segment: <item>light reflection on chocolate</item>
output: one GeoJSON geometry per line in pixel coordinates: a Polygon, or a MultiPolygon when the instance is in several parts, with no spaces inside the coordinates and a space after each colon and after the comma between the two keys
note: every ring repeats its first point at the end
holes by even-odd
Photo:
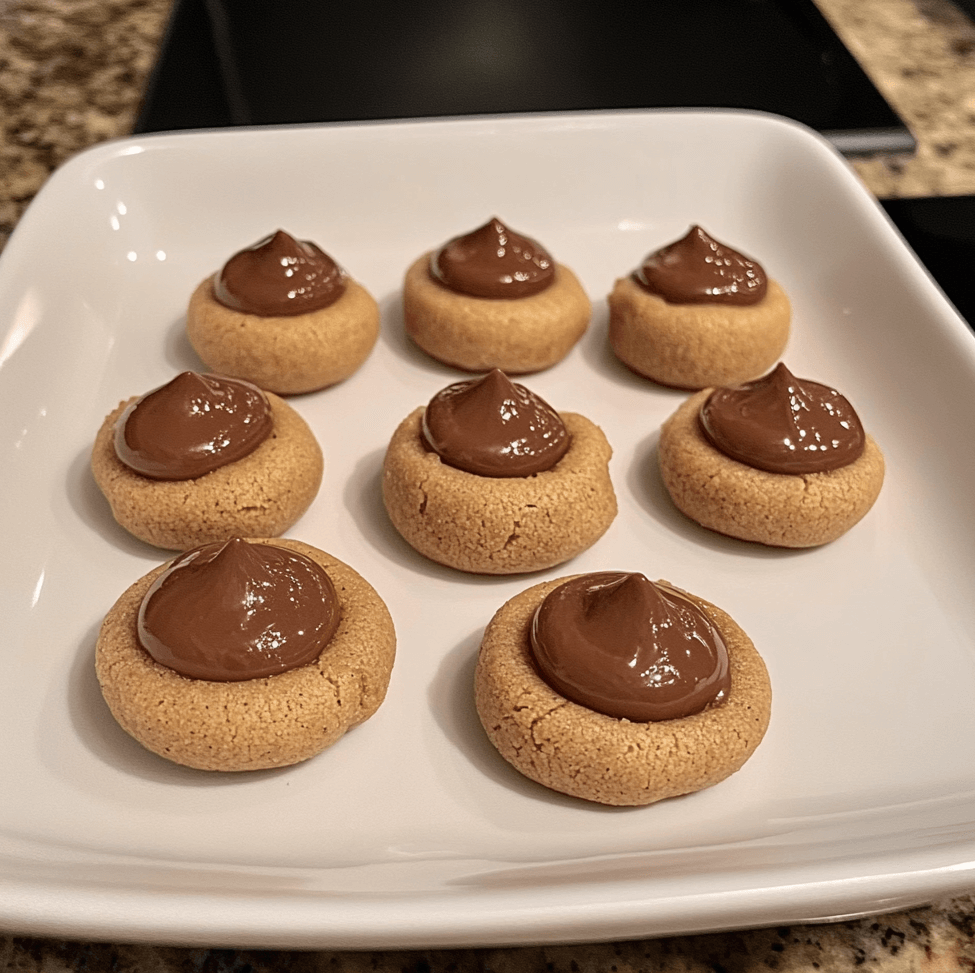
{"type": "Polygon", "coordinates": [[[720,451],[738,461],[767,472],[787,474],[805,474],[831,471],[850,464],[861,456],[865,443],[865,434],[858,415],[847,399],[829,386],[796,377],[780,362],[771,373],[760,379],[735,388],[717,388],[705,401],[700,410],[699,421],[706,438],[720,451]]]}
{"type": "Polygon", "coordinates": [[[699,225],[694,225],[683,238],[650,254],[632,276],[640,286],[671,304],[719,304],[737,306],[748,306],[759,302],[767,292],[767,278],[760,264],[712,238],[699,225]]]}
{"type": "Polygon", "coordinates": [[[563,457],[569,447],[571,438],[557,412],[542,399],[522,385],[513,383],[497,368],[482,378],[456,383],[440,391],[429,403],[423,417],[422,434],[425,442],[446,464],[473,474],[490,477],[523,477],[550,469],[563,457]]]}
{"type": "Polygon", "coordinates": [[[452,239],[430,256],[430,272],[433,278],[455,292],[479,298],[510,299],[533,295],[549,287],[554,280],[555,265],[550,255],[536,242],[511,230],[495,217],[476,230],[452,239]]]}
{"type": "Polygon", "coordinates": [[[234,255],[214,278],[214,298],[228,308],[263,317],[290,316],[321,310],[336,302],[346,290],[346,275],[331,257],[310,241],[299,241],[283,230],[278,231],[234,255]]]}
{"type": "Polygon", "coordinates": [[[138,474],[157,480],[183,480],[194,479],[251,454],[273,431],[273,420],[267,399],[259,388],[243,380],[185,371],[168,383],[144,395],[128,406],[116,422],[114,429],[115,452],[121,462],[138,474]]]}
{"type": "Polygon", "coordinates": [[[316,660],[333,636],[340,622],[340,608],[334,586],[324,569],[310,558],[289,549],[237,539],[205,545],[181,555],[152,585],[142,601],[138,617],[138,639],[143,648],[160,664],[190,678],[222,682],[246,680],[279,674],[316,660]]]}
{"type": "Polygon", "coordinates": [[[655,584],[639,573],[599,572],[574,578],[552,591],[537,609],[530,628],[531,653],[541,677],[562,696],[589,709],[634,723],[683,718],[723,701],[730,689],[729,660],[722,635],[699,607],[684,594],[663,583],[655,584]]]}

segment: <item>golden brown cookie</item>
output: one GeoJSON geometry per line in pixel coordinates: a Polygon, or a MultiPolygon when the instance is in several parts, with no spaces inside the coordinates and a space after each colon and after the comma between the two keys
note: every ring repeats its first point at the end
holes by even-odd
{"type": "Polygon", "coordinates": [[[253,540],[294,550],[316,561],[329,575],[338,595],[342,615],[338,629],[315,663],[268,677],[237,682],[217,682],[188,678],[155,662],[138,642],[136,624],[140,603],[154,580],[168,565],[161,565],[128,588],[108,613],[101,628],[96,647],[96,671],[106,703],[121,727],[149,750],[176,763],[203,770],[236,771],[283,767],[309,758],[335,743],[347,730],[372,716],[385,698],[395,655],[395,632],[389,612],[376,591],[352,568],[320,550],[294,540],[253,540]]]}
{"type": "Polygon", "coordinates": [[[729,536],[773,546],[796,548],[817,546],[835,540],[863,518],[878,497],[884,478],[885,466],[882,452],[868,435],[862,455],[852,463],[829,472],[798,474],[769,473],[734,460],[711,445],[701,430],[698,417],[701,406],[713,390],[706,389],[690,397],[662,426],[659,447],[659,462],[663,480],[677,508],[703,526],[729,536]]]}
{"type": "Polygon", "coordinates": [[[323,474],[323,456],[317,440],[301,416],[278,396],[267,394],[274,424],[273,433],[248,456],[192,480],[153,480],[130,469],[119,460],[114,447],[114,424],[134,398],[123,402],[106,417],[96,437],[91,458],[93,476],[108,501],[117,522],[141,540],[165,549],[185,550],[198,545],[235,536],[277,536],[291,527],[306,511],[317,494],[323,474]]]}
{"type": "Polygon", "coordinates": [[[407,271],[404,284],[404,311],[406,331],[417,345],[432,357],[448,365],[474,372],[499,368],[509,374],[522,374],[547,369],[564,358],[587,329],[591,313],[590,302],[577,278],[567,267],[556,264],[555,279],[551,286],[536,294],[515,299],[494,299],[473,297],[455,292],[435,281],[429,273],[430,256],[429,252],[414,262],[407,271]]]}
{"type": "Polygon", "coordinates": [[[617,357],[635,372],[666,386],[690,389],[737,384],[758,377],[776,363],[786,345],[790,330],[791,308],[785,292],[775,281],[769,279],[767,293],[759,303],[749,306],[735,306],[711,304],[671,304],[644,289],[630,275],[617,280],[608,300],[610,312],[609,327],[610,342],[617,357]]]}
{"type": "Polygon", "coordinates": [[[334,304],[313,312],[288,316],[261,316],[231,309],[215,299],[212,275],[199,284],[190,299],[186,322],[187,336],[200,358],[213,372],[250,381],[261,388],[283,395],[315,391],[340,382],[352,375],[368,357],[378,338],[380,317],[377,304],[365,288],[348,278],[345,291],[334,304]]]}
{"type": "Polygon", "coordinates": [[[525,776],[556,791],[604,804],[623,806],[643,805],[710,787],[739,770],[761,742],[770,721],[771,689],[765,664],[749,638],[724,611],[693,595],[688,595],[718,627],[728,649],[731,689],[724,703],[691,716],[657,722],[637,723],[604,715],[566,699],[541,679],[532,661],[528,634],[532,618],[545,596],[569,579],[563,578],[531,587],[503,605],[486,628],[478,657],[474,686],[477,711],[488,737],[504,758],[525,776]]]}
{"type": "Polygon", "coordinates": [[[420,435],[424,410],[422,406],[409,415],[395,431],[385,456],[383,475],[383,500],[393,525],[418,552],[435,561],[471,573],[508,574],[541,570],[570,559],[595,543],[611,525],[618,508],[608,469],[612,450],[600,428],[584,417],[573,413],[559,413],[573,439],[567,452],[553,468],[527,477],[499,478],[475,475],[444,464],[436,453],[425,448],[420,435]]]}

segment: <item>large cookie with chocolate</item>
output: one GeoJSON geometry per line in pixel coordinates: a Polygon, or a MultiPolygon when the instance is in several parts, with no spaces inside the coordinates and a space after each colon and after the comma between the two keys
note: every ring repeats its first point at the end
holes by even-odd
{"type": "Polygon", "coordinates": [[[388,610],[376,591],[356,571],[325,552],[295,540],[261,540],[247,543],[274,546],[305,555],[324,570],[336,591],[339,617],[336,630],[318,657],[303,666],[272,675],[240,681],[215,681],[188,677],[155,661],[139,642],[137,620],[144,597],[168,565],[153,570],[126,590],[105,617],[98,637],[94,664],[105,702],[122,728],[151,751],[167,759],[192,768],[227,772],[282,767],[310,758],[335,743],[348,730],[372,716],[384,700],[395,656],[395,631],[388,610]]]}
{"type": "Polygon", "coordinates": [[[765,664],[747,635],[726,612],[695,596],[683,593],[713,622],[726,646],[731,687],[722,703],[685,717],[644,722],[611,716],[570,700],[543,679],[533,659],[530,643],[532,620],[546,596],[571,579],[563,578],[533,586],[513,598],[500,608],[486,628],[478,656],[474,688],[477,711],[487,735],[503,757],[525,776],[553,790],[599,803],[622,806],[644,805],[715,785],[740,769],[759,745],[768,727],[771,710],[771,688],[765,664]]]}

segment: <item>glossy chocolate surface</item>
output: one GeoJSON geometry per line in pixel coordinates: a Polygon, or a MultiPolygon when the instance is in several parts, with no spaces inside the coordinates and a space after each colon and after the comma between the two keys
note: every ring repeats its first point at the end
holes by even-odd
{"type": "Polygon", "coordinates": [[[541,677],[561,695],[591,710],[635,723],[685,718],[723,700],[731,687],[726,645],[715,626],[694,602],[666,584],[655,584],[639,573],[601,572],[573,578],[550,593],[535,612],[530,631],[531,651],[541,677]]]}
{"type": "Polygon", "coordinates": [[[755,468],[774,473],[803,474],[832,471],[852,463],[863,453],[865,434],[858,415],[846,398],[829,386],[796,377],[780,362],[769,375],[739,387],[716,389],[702,405],[699,416],[703,432],[712,445],[730,457],[755,468]]]}
{"type": "Polygon", "coordinates": [[[640,286],[671,304],[717,304],[737,306],[748,306],[759,302],[767,292],[767,278],[760,264],[712,238],[699,225],[694,225],[683,238],[649,255],[632,276],[640,286]]]}
{"type": "Polygon", "coordinates": [[[438,454],[444,463],[470,473],[488,477],[523,477],[552,468],[568,450],[571,438],[557,412],[542,399],[522,385],[512,382],[497,368],[483,377],[454,384],[440,391],[429,403],[424,414],[422,432],[426,445],[438,454]]]}
{"type": "Polygon", "coordinates": [[[433,278],[455,292],[479,298],[510,299],[533,295],[549,287],[554,280],[555,265],[550,255],[536,242],[509,229],[498,218],[494,218],[472,232],[452,239],[430,257],[430,271],[433,278]]]}
{"type": "Polygon", "coordinates": [[[232,256],[214,279],[213,289],[216,300],[230,309],[264,317],[291,316],[321,310],[336,302],[346,290],[346,276],[332,258],[311,241],[299,241],[284,231],[280,230],[232,256]]]}
{"type": "Polygon", "coordinates": [[[292,550],[235,539],[207,545],[183,554],[153,583],[142,602],[138,618],[138,637],[141,645],[157,662],[189,678],[221,682],[238,681],[275,675],[316,660],[336,630],[341,616],[336,592],[326,572],[315,562],[292,550]]]}
{"type": "Polygon", "coordinates": [[[272,433],[273,422],[268,401],[261,390],[247,381],[185,371],[168,383],[144,395],[129,406],[116,422],[114,432],[115,451],[121,462],[140,475],[159,480],[183,480],[194,479],[249,455],[272,433]]]}

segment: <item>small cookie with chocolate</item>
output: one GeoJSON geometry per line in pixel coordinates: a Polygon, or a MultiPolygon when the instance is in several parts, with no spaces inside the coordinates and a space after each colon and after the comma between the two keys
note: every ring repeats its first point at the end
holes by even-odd
{"type": "Polygon", "coordinates": [[[640,573],[602,572],[545,582],[528,589],[504,604],[486,628],[479,651],[474,686],[477,712],[487,735],[502,756],[525,776],[553,790],[606,805],[638,806],[712,787],[740,769],[762,741],[771,717],[771,687],[765,664],[746,633],[721,609],[664,581],[653,583],[640,573]]]}
{"type": "Polygon", "coordinates": [[[880,494],[885,472],[883,455],[847,399],[831,387],[796,377],[781,362],[768,376],[735,388],[705,389],[688,399],[662,426],[659,447],[659,463],[663,480],[677,508],[704,527],[729,536],[773,546],[800,548],[822,545],[841,536],[865,516],[880,494]]]}
{"type": "Polygon", "coordinates": [[[761,375],[777,361],[789,339],[791,305],[781,286],[767,276],[760,264],[712,238],[695,224],[683,238],[649,255],[635,273],[617,280],[608,300],[610,344],[618,358],[632,370],[662,385],[690,389],[737,384],[761,375]]]}
{"type": "Polygon", "coordinates": [[[403,297],[406,332],[423,351],[441,362],[468,371],[477,372],[498,368],[511,375],[545,370],[564,358],[586,330],[591,316],[591,304],[574,273],[556,261],[536,242],[511,230],[495,217],[483,226],[419,257],[406,272],[403,297]]]}
{"type": "Polygon", "coordinates": [[[498,369],[483,377],[454,384],[437,393],[426,408],[418,408],[399,425],[388,446],[383,469],[383,499],[392,524],[412,547],[433,561],[471,573],[509,574],[541,570],[570,559],[595,543],[607,531],[618,510],[608,466],[612,451],[602,431],[587,418],[571,412],[558,413],[524,386],[513,383],[498,369]]]}
{"type": "Polygon", "coordinates": [[[280,398],[245,381],[187,371],[145,395],[124,401],[106,417],[96,436],[91,457],[92,474],[109,503],[116,521],[139,539],[164,549],[181,550],[234,536],[276,536],[287,530],[305,513],[318,492],[324,470],[321,448],[304,419],[280,398]]]}
{"type": "Polygon", "coordinates": [[[305,393],[329,387],[351,376],[368,357],[378,338],[380,314],[375,299],[313,242],[298,240],[281,230],[234,255],[219,272],[200,282],[190,299],[186,323],[187,336],[202,361],[214,372],[251,381],[261,388],[282,395],[305,393]]]}
{"type": "Polygon", "coordinates": [[[298,541],[234,538],[192,550],[145,575],[126,590],[107,614],[97,639],[95,665],[103,697],[119,725],[148,750],[176,763],[197,769],[230,772],[282,767],[308,759],[335,743],[346,731],[373,716],[385,698],[395,655],[396,636],[389,612],[376,591],[352,568],[326,553],[298,541]]]}

